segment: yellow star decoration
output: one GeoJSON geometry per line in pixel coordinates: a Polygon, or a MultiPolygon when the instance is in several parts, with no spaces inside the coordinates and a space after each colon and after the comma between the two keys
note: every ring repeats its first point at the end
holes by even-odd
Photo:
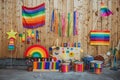
{"type": "Polygon", "coordinates": [[[16,39],[15,34],[16,36],[17,32],[14,32],[12,29],[11,31],[6,33],[8,34],[8,39],[12,38],[16,39]]]}

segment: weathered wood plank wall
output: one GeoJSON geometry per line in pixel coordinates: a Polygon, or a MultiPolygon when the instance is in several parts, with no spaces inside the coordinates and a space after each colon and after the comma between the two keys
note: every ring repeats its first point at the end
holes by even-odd
{"type": "Polygon", "coordinates": [[[27,47],[33,44],[35,44],[35,40],[33,41],[29,44],[21,43],[19,37],[19,33],[26,33],[26,28],[25,30],[22,26],[22,17],[21,12],[22,14],[21,7],[23,5],[30,7],[36,6],[44,2],[45,2],[46,6],[46,22],[45,26],[37,29],[38,30],[40,31],[40,36],[41,42],[40,44],[44,46],[48,49],[51,46],[55,44],[55,41],[58,37],[59,41],[59,45],[61,45],[62,42],[80,42],[81,44],[82,49],[84,50],[84,54],[80,54],[83,56],[86,54],[94,55],[101,54],[105,55],[109,48],[113,46],[113,45],[116,46],[120,37],[120,0],[0,0],[0,42],[0,58],[6,58],[10,57],[17,58],[23,58],[23,54],[27,47]],[[55,34],[52,32],[50,32],[51,18],[52,10],[55,9],[62,14],[63,13],[67,14],[66,15],[70,12],[71,13],[75,10],[77,10],[79,13],[79,31],[78,36],[64,37],[60,37],[55,34]],[[107,29],[111,31],[111,35],[110,44],[109,46],[93,46],[89,45],[89,33],[95,24],[97,17],[99,17],[100,10],[100,2],[103,1],[108,7],[110,9],[113,11],[113,15],[105,18],[102,17],[98,18],[98,19],[95,29],[102,30],[107,29]],[[8,41],[6,32],[10,31],[12,29],[17,32],[15,44],[16,49],[15,50],[11,56],[11,52],[8,51],[8,41]]]}

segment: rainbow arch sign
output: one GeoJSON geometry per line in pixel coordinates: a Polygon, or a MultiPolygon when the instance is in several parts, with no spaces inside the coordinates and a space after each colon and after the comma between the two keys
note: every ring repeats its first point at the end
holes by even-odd
{"type": "Polygon", "coordinates": [[[24,55],[24,57],[39,58],[48,58],[49,56],[48,52],[46,48],[40,45],[33,45],[29,47],[28,47],[25,52],[24,55]]]}

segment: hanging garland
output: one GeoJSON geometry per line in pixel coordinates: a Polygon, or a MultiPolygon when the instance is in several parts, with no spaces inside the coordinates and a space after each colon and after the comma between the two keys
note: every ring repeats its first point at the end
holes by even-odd
{"type": "Polygon", "coordinates": [[[63,14],[62,12],[61,16],[59,12],[58,14],[58,10],[53,10],[52,15],[51,24],[50,31],[51,31],[60,36],[64,37],[68,36],[67,37],[73,36],[72,35],[76,36],[74,35],[78,35],[78,12],[76,11],[75,10],[73,15],[73,13],[68,13],[67,15],[67,19],[64,12],[63,14]]]}

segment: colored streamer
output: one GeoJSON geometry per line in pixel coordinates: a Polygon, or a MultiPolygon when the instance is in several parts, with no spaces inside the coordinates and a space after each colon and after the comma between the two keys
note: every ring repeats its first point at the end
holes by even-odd
{"type": "Polygon", "coordinates": [[[78,16],[79,16],[77,11],[74,11],[74,24],[73,33],[74,37],[76,35],[78,35],[78,16]]]}
{"type": "Polygon", "coordinates": [[[63,12],[62,17],[62,35],[64,38],[65,34],[65,27],[66,29],[65,24],[66,26],[65,14],[63,12]]]}
{"type": "Polygon", "coordinates": [[[58,20],[58,13],[56,9],[54,12],[55,16],[54,23],[54,28],[55,32],[54,30],[55,34],[58,34],[58,24],[59,26],[58,22],[59,18],[58,20]]]}
{"type": "Polygon", "coordinates": [[[39,31],[37,29],[36,31],[36,42],[40,42],[39,35],[39,31]]]}
{"type": "Polygon", "coordinates": [[[67,34],[68,38],[70,35],[70,13],[68,13],[68,23],[67,34]]]}
{"type": "Polygon", "coordinates": [[[53,27],[52,29],[54,22],[54,10],[52,11],[52,15],[51,24],[50,31],[53,31],[53,27]]]}
{"type": "Polygon", "coordinates": [[[59,12],[59,30],[58,33],[60,37],[61,35],[61,17],[59,12]]]}

